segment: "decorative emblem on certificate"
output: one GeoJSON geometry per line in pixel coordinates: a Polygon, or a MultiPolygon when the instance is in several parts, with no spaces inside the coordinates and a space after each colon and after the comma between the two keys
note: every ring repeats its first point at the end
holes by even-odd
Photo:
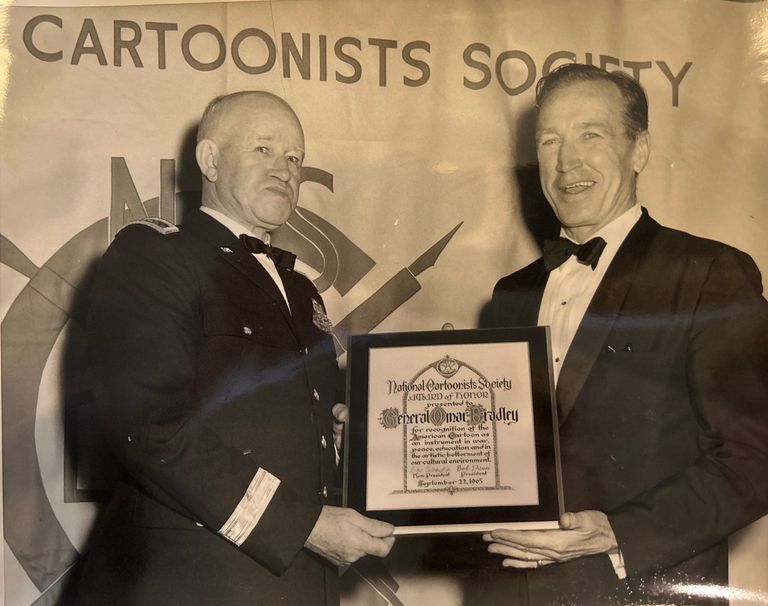
{"type": "Polygon", "coordinates": [[[502,526],[555,527],[560,510],[556,415],[553,403],[546,328],[365,335],[350,338],[350,430],[348,434],[346,488],[347,504],[367,514],[395,523],[399,533],[479,531],[502,526]]]}

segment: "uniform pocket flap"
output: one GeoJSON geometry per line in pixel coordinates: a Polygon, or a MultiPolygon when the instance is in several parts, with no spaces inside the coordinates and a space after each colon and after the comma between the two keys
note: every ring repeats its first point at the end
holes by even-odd
{"type": "Polygon", "coordinates": [[[205,306],[203,313],[203,326],[204,334],[209,337],[223,336],[230,337],[236,337],[272,346],[278,346],[286,340],[285,331],[289,331],[283,319],[268,313],[261,315],[252,310],[243,309],[232,305],[213,304],[205,306]]]}

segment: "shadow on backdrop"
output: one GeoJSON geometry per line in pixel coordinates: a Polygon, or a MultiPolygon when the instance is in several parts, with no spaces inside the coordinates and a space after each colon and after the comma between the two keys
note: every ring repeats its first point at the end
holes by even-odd
{"type": "MultiPolygon", "coordinates": [[[[104,503],[109,500],[121,476],[119,464],[106,446],[102,437],[88,381],[89,362],[86,337],[88,306],[91,287],[101,256],[106,249],[109,238],[108,221],[102,220],[99,225],[100,245],[85,252],[83,256],[94,255],[93,260],[76,286],[70,314],[70,325],[64,345],[62,360],[62,389],[64,405],[64,503],[85,502],[104,503]]],[[[174,163],[173,183],[165,184],[181,191],[175,195],[174,217],[162,217],[179,224],[190,211],[200,206],[201,179],[195,156],[197,122],[188,128],[183,137],[177,155],[178,161],[174,163]]],[[[33,606],[65,605],[76,604],[76,591],[83,558],[109,513],[102,506],[97,521],[79,552],[80,560],[60,577],[33,606]]],[[[162,216],[159,197],[140,201],[148,216],[162,216]]],[[[109,223],[121,226],[135,218],[125,213],[109,217],[109,223]]],[[[150,164],[160,159],[143,159],[150,164]]]]}
{"type": "MultiPolygon", "coordinates": [[[[515,150],[513,156],[516,162],[511,177],[517,188],[521,215],[525,225],[533,237],[540,249],[545,239],[555,238],[559,235],[560,225],[541,188],[536,153],[535,133],[537,108],[532,107],[520,114],[516,126],[515,150]]],[[[480,311],[477,324],[481,329],[495,326],[489,300],[480,311]]],[[[489,284],[489,293],[493,286],[489,284]]]]}

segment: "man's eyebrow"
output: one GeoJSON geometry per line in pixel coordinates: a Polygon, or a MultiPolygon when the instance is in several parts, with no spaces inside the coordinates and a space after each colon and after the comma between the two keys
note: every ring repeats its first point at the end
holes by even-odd
{"type": "MultiPolygon", "coordinates": [[[[273,141],[275,138],[271,135],[264,135],[256,134],[254,137],[254,141],[262,142],[266,141],[267,142],[273,141]]],[[[304,148],[300,146],[296,146],[292,148],[290,148],[303,154],[305,153],[304,148]]]]}
{"type": "Polygon", "coordinates": [[[537,138],[542,135],[545,134],[556,132],[555,128],[548,127],[546,128],[542,128],[538,129],[535,131],[535,135],[537,138]]]}
{"type": "Polygon", "coordinates": [[[613,133],[613,129],[610,123],[606,122],[596,121],[598,122],[585,122],[579,123],[580,127],[589,129],[590,128],[599,128],[613,133]]]}

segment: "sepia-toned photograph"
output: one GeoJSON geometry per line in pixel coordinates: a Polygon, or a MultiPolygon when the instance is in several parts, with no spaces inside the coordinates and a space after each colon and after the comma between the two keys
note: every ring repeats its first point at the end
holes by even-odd
{"type": "Polygon", "coordinates": [[[10,606],[273,606],[655,606],[768,606],[768,96],[768,0],[8,0],[0,3],[0,517],[2,528],[0,603],[10,606]]]}

